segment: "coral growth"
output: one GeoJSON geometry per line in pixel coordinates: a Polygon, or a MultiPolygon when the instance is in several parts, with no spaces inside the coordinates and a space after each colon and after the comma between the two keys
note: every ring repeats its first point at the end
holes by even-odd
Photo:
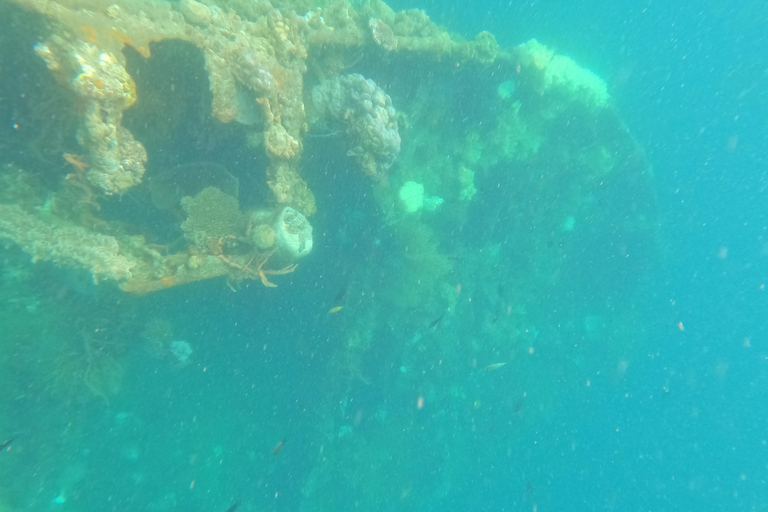
{"type": "Polygon", "coordinates": [[[8,239],[13,241],[32,256],[35,261],[51,261],[61,266],[86,268],[90,270],[96,283],[102,279],[124,280],[132,277],[131,270],[135,263],[123,254],[116,238],[89,231],[82,227],[61,222],[55,223],[48,223],[14,205],[0,205],[0,239],[8,239]]]}
{"type": "Polygon", "coordinates": [[[244,232],[246,223],[243,215],[240,210],[237,199],[214,187],[207,187],[193,197],[186,197],[181,200],[182,207],[187,214],[187,218],[181,226],[186,238],[190,244],[202,252],[208,252],[212,244],[224,237],[240,235],[244,232]]]}
{"type": "Polygon", "coordinates": [[[87,175],[89,182],[107,194],[119,193],[141,182],[145,171],[144,165],[147,159],[146,151],[121,124],[124,111],[136,102],[136,85],[120,62],[110,51],[102,51],[94,45],[84,41],[73,41],[55,35],[48,42],[36,45],[35,50],[60,82],[71,88],[81,103],[82,116],[79,138],[87,153],[88,168],[87,175]]]}
{"type": "MultiPolygon", "coordinates": [[[[0,325],[9,333],[0,378],[15,419],[42,402],[40,387],[56,388],[66,406],[52,454],[65,449],[60,463],[25,463],[28,467],[65,468],[85,433],[114,431],[120,448],[151,429],[113,427],[113,413],[94,423],[78,404],[86,394],[110,400],[125,378],[161,407],[185,397],[125,347],[138,345],[177,368],[190,364],[186,377],[209,387],[222,379],[222,363],[236,364],[226,392],[241,391],[250,409],[229,421],[232,437],[217,444],[246,447],[264,431],[284,430],[295,412],[321,419],[310,438],[322,438],[322,453],[296,474],[305,479],[285,508],[312,510],[380,509],[382,503],[415,509],[445,509],[468,461],[492,467],[501,448],[516,457],[513,439],[539,428],[552,403],[547,372],[573,355],[600,350],[599,339],[635,339],[626,327],[611,332],[603,318],[622,325],[637,303],[632,285],[650,260],[655,222],[648,166],[597,77],[534,42],[502,49],[488,32],[468,41],[436,25],[421,10],[394,12],[381,1],[323,0],[321,9],[304,0],[11,0],[0,3],[0,43],[23,38],[8,11],[40,21],[25,42],[2,55],[0,112],[10,121],[0,127],[0,325]],[[179,322],[210,317],[194,326],[199,342],[162,321],[124,331],[119,325],[165,309],[179,322]],[[69,268],[119,286],[84,287],[69,268]],[[491,442],[476,442],[502,424],[514,413],[513,437],[499,430],[491,442]],[[239,293],[225,303],[203,293],[216,286],[239,293]],[[253,426],[253,410],[267,411],[262,431],[241,435],[253,426]],[[296,401],[295,387],[320,383],[314,394],[296,401]],[[419,453],[419,464],[405,464],[391,453],[419,453]],[[150,299],[124,298],[120,292],[168,294],[150,299]],[[271,293],[276,285],[304,287],[300,293],[271,293]],[[181,288],[183,284],[216,278],[212,286],[181,288]],[[508,362],[504,369],[487,376],[482,367],[508,362]],[[445,469],[447,459],[458,461],[445,471],[423,471],[425,464],[445,469]],[[70,122],[40,123],[41,113],[70,122]],[[535,405],[519,413],[524,395],[535,405]],[[66,425],[71,421],[88,425],[77,432],[66,425]],[[392,476],[384,486],[377,485],[383,471],[392,476]],[[186,73],[167,68],[173,58],[186,73]],[[36,157],[18,162],[27,150],[36,157]]],[[[188,510],[209,505],[192,492],[171,503],[167,486],[140,479],[112,501],[137,509],[188,510]],[[139,486],[154,497],[137,501],[139,486]]],[[[191,482],[222,462],[219,452],[193,447],[175,451],[191,482]],[[200,464],[188,464],[188,454],[200,452],[200,464]]],[[[83,491],[72,507],[98,510],[114,492],[109,485],[92,485],[98,496],[89,504],[83,491]]],[[[176,427],[195,443],[206,425],[179,422],[171,413],[159,427],[176,427]]],[[[13,503],[20,510],[38,510],[45,496],[40,478],[23,490],[35,504],[13,503]]],[[[122,398],[115,412],[157,410],[122,398]]],[[[205,481],[212,501],[236,488],[205,481]]],[[[107,447],[94,469],[109,466],[118,452],[107,447]]],[[[57,494],[62,487],[58,473],[44,487],[57,494]]],[[[576,383],[586,374],[582,366],[565,377],[576,383]]],[[[301,438],[280,461],[301,451],[301,438]]],[[[131,472],[134,462],[112,464],[131,472]]]]}
{"type": "Polygon", "coordinates": [[[375,43],[387,51],[393,51],[397,49],[397,39],[391,27],[384,22],[382,19],[372,18],[369,21],[369,27],[371,30],[372,37],[375,43]]]}
{"type": "Polygon", "coordinates": [[[343,126],[350,140],[350,147],[348,154],[357,160],[367,175],[379,179],[383,177],[395,161],[400,151],[401,140],[398,128],[396,112],[393,106],[390,96],[372,81],[358,74],[351,74],[327,80],[316,86],[312,92],[313,103],[319,115],[336,121],[343,126]]]}
{"type": "Polygon", "coordinates": [[[593,73],[579,66],[570,58],[556,54],[540,43],[534,38],[514,49],[521,66],[529,70],[538,82],[536,86],[542,94],[557,94],[557,102],[564,103],[573,102],[597,109],[605,107],[609,99],[606,83],[593,73]]]}
{"type": "MultiPolygon", "coordinates": [[[[445,31],[420,10],[394,11],[380,0],[358,3],[336,0],[309,10],[309,3],[290,1],[156,1],[11,0],[42,22],[34,54],[44,63],[70,105],[60,110],[77,119],[50,126],[63,131],[76,124],[77,134],[53,134],[63,147],[60,152],[46,147],[45,155],[62,155],[74,169],[64,181],[55,166],[45,170],[44,187],[33,199],[4,194],[0,208],[0,238],[10,240],[37,259],[90,271],[95,280],[117,280],[124,291],[144,293],[224,275],[230,283],[253,278],[271,286],[266,276],[293,271],[293,262],[312,248],[312,229],[307,219],[318,209],[310,184],[322,180],[304,160],[305,136],[311,123],[326,125],[331,136],[342,131],[348,156],[380,184],[375,193],[388,220],[441,205],[439,213],[460,223],[486,172],[495,166],[528,163],[539,156],[548,130],[557,125],[563,106],[586,109],[592,115],[607,105],[607,88],[599,78],[533,40],[516,48],[500,49],[493,35],[483,32],[470,41],[445,31]],[[165,141],[173,138],[190,102],[203,106],[190,123],[228,125],[220,149],[264,152],[236,170],[195,160],[193,155],[169,157],[146,129],[168,110],[175,123],[167,124],[165,141]],[[196,77],[208,77],[198,96],[179,94],[174,82],[165,83],[161,61],[158,45],[186,45],[201,57],[196,77]],[[122,196],[141,187],[126,203],[148,195],[172,225],[159,229],[165,236],[183,233],[186,246],[172,245],[135,220],[135,213],[105,196],[122,196]],[[249,183],[245,200],[268,201],[247,207],[269,213],[257,219],[241,210],[238,194],[239,183],[249,183]],[[390,175],[403,188],[404,200],[385,186],[390,175]],[[401,65],[420,76],[398,80],[401,65]],[[435,197],[426,197],[417,184],[422,184],[435,197]],[[238,141],[252,141],[238,149],[238,141]]],[[[598,161],[593,172],[607,174],[617,160],[604,146],[562,160],[585,168],[598,161]]],[[[199,128],[199,139],[179,141],[180,146],[207,140],[206,128],[199,128]]],[[[209,157],[204,144],[193,144],[201,161],[209,157]]]]}

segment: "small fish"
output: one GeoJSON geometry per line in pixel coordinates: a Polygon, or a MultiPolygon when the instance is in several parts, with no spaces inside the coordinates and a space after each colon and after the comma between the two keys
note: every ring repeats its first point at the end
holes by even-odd
{"type": "Polygon", "coordinates": [[[110,35],[112,38],[121,43],[133,46],[133,42],[128,35],[118,30],[113,27],[111,30],[110,35]]]}
{"type": "Polygon", "coordinates": [[[65,161],[74,166],[80,171],[85,171],[91,166],[82,159],[82,156],[68,153],[64,153],[63,157],[65,161]]]}
{"type": "Polygon", "coordinates": [[[504,362],[502,363],[497,363],[491,364],[485,367],[485,371],[493,371],[498,369],[506,365],[508,363],[504,362]]]}
{"type": "Polygon", "coordinates": [[[334,314],[342,310],[343,308],[343,306],[335,306],[328,311],[328,314],[334,314]]]}
{"type": "Polygon", "coordinates": [[[283,449],[287,439],[285,438],[279,442],[274,448],[273,451],[273,455],[278,455],[282,450],[283,449]]]}
{"type": "Polygon", "coordinates": [[[337,304],[341,303],[343,301],[346,296],[348,289],[348,285],[344,285],[337,293],[335,297],[333,302],[337,304]]]}
{"type": "Polygon", "coordinates": [[[0,446],[0,452],[11,449],[11,444],[14,440],[15,439],[11,439],[6,441],[1,445],[0,446]]]}
{"type": "Polygon", "coordinates": [[[435,319],[429,324],[428,329],[438,328],[441,326],[443,318],[444,318],[444,314],[439,316],[439,317],[435,319]]]}
{"type": "Polygon", "coordinates": [[[240,502],[238,499],[229,509],[228,508],[226,512],[235,512],[235,511],[238,507],[240,503],[240,502]]]}
{"type": "Polygon", "coordinates": [[[80,29],[85,33],[87,41],[90,43],[96,43],[97,39],[97,36],[96,31],[93,27],[85,25],[80,25],[80,29]]]}

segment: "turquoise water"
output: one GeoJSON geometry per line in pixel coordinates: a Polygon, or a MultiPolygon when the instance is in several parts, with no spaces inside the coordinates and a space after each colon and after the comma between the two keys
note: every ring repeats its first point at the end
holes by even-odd
{"type": "MultiPolygon", "coordinates": [[[[402,150],[385,183],[374,183],[360,171],[333,126],[312,125],[304,141],[301,173],[316,197],[313,250],[291,274],[268,276],[278,287],[266,288],[257,278],[227,283],[222,276],[138,296],[127,294],[108,281],[95,286],[88,270],[37,262],[2,230],[0,288],[0,441],[13,440],[0,455],[0,511],[225,511],[239,501],[238,511],[401,510],[513,511],[522,510],[768,510],[766,486],[766,230],[766,82],[761,23],[768,9],[754,1],[733,10],[712,2],[691,9],[684,3],[624,5],[604,1],[578,7],[565,2],[391,2],[393,9],[424,8],[433,20],[468,38],[489,29],[503,48],[535,39],[604,79],[612,99],[608,108],[597,112],[568,106],[523,118],[529,125],[515,133],[511,102],[536,103],[513,68],[493,74],[482,67],[460,72],[431,63],[349,57],[345,72],[362,73],[384,88],[398,110],[402,150]],[[391,206],[399,186],[412,179],[446,202],[410,216],[391,206]],[[468,192],[462,168],[472,168],[476,192],[468,192]],[[535,124],[542,149],[525,153],[531,142],[535,124]],[[508,129],[513,151],[493,138],[508,129]]],[[[147,177],[187,164],[215,162],[238,179],[240,208],[249,211],[269,202],[263,147],[249,147],[243,128],[213,121],[201,56],[173,43],[157,43],[148,61],[126,47],[126,68],[136,80],[139,100],[123,121],[148,151],[147,177]],[[185,100],[150,103],[142,91],[162,91],[171,81],[185,100]]],[[[5,52],[0,61],[0,158],[4,170],[0,204],[18,204],[40,216],[71,168],[60,155],[78,153],[76,104],[31,50],[47,32],[41,20],[2,2],[5,52]]],[[[157,209],[143,185],[121,196],[105,197],[65,219],[101,233],[141,234],[149,242],[180,252],[185,244],[177,213],[157,209]]]]}

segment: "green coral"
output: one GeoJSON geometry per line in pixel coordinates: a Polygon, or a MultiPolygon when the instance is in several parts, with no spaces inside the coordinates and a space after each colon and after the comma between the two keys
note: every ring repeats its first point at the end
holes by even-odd
{"type": "Polygon", "coordinates": [[[536,129],[524,120],[521,110],[522,106],[521,102],[517,101],[511,104],[503,104],[498,121],[498,128],[493,135],[496,146],[495,152],[500,160],[526,161],[533,157],[538,151],[542,143],[543,137],[538,134],[536,129]]]}
{"type": "Polygon", "coordinates": [[[475,173],[469,168],[465,166],[461,166],[459,170],[459,181],[461,185],[461,189],[459,195],[459,199],[462,201],[469,201],[473,198],[477,191],[474,184],[474,179],[475,173]]]}
{"type": "Polygon", "coordinates": [[[446,287],[450,288],[448,277],[453,268],[451,260],[441,252],[439,239],[434,230],[426,224],[415,219],[410,218],[399,222],[395,233],[398,253],[394,254],[392,274],[398,277],[391,283],[392,301],[399,308],[413,310],[420,308],[438,310],[443,301],[446,287]]]}

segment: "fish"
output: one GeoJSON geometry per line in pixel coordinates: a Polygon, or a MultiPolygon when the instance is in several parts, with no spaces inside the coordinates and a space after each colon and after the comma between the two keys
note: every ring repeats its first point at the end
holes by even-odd
{"type": "Polygon", "coordinates": [[[118,30],[113,27],[111,30],[110,35],[112,38],[121,43],[133,46],[134,44],[130,37],[126,34],[118,30]]]}
{"type": "Polygon", "coordinates": [[[497,363],[491,364],[485,367],[485,371],[493,371],[498,369],[506,365],[508,363],[504,362],[502,363],[497,363]]]}
{"type": "Polygon", "coordinates": [[[7,440],[1,445],[0,446],[0,452],[11,449],[11,443],[15,440],[13,439],[9,439],[11,440],[7,440]]]}
{"type": "Polygon", "coordinates": [[[329,309],[328,314],[333,314],[338,312],[342,310],[343,308],[343,306],[336,306],[329,309]]]}
{"type": "Polygon", "coordinates": [[[86,25],[80,25],[80,29],[83,31],[86,36],[86,40],[90,43],[96,43],[97,39],[97,35],[96,31],[93,27],[86,25]]]}
{"type": "Polygon", "coordinates": [[[443,318],[444,318],[444,314],[438,317],[431,322],[430,323],[428,327],[428,329],[438,328],[441,326],[443,318]]]}
{"type": "Polygon", "coordinates": [[[63,157],[65,161],[74,166],[80,171],[84,171],[88,169],[90,165],[84,161],[82,157],[79,155],[67,153],[63,153],[63,157]]]}
{"type": "Polygon", "coordinates": [[[273,451],[273,455],[278,455],[282,450],[284,446],[287,439],[285,438],[279,442],[274,448],[273,451]]]}
{"type": "Polygon", "coordinates": [[[333,302],[337,304],[341,303],[343,301],[346,296],[348,289],[348,285],[344,285],[337,293],[335,297],[333,302]]]}
{"type": "Polygon", "coordinates": [[[530,501],[533,497],[533,493],[534,489],[533,488],[533,484],[530,482],[528,482],[526,488],[525,497],[525,501],[530,501]]]}
{"type": "Polygon", "coordinates": [[[235,511],[238,507],[240,503],[240,501],[238,500],[229,508],[228,508],[226,512],[235,512],[235,511]]]}

